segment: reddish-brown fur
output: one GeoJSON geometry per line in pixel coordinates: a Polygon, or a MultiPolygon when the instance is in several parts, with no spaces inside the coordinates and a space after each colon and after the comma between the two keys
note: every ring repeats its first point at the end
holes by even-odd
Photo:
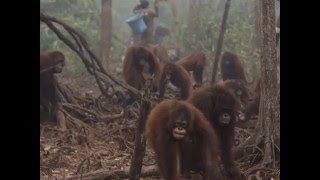
{"type": "Polygon", "coordinates": [[[64,66],[65,60],[64,54],[59,51],[55,51],[47,53],[45,52],[40,52],[40,74],[45,75],[45,74],[49,74],[60,73],[61,71],[61,69],[58,70],[58,69],[54,67],[58,64],[63,64],[64,66]]]}
{"type": "Polygon", "coordinates": [[[244,117],[243,121],[249,120],[252,116],[257,115],[258,115],[259,111],[260,104],[261,88],[261,79],[259,79],[256,85],[254,92],[253,100],[247,104],[246,109],[245,107],[244,117]]]}
{"type": "Polygon", "coordinates": [[[126,55],[124,60],[123,73],[124,78],[126,83],[135,88],[139,90],[141,90],[144,86],[146,80],[142,73],[142,68],[139,64],[141,60],[142,59],[146,60],[150,67],[149,73],[154,75],[153,87],[153,91],[157,91],[158,89],[159,81],[161,73],[161,66],[159,61],[149,50],[144,47],[140,46],[132,46],[127,49],[126,55]]]}
{"type": "Polygon", "coordinates": [[[57,73],[61,73],[63,67],[65,63],[65,58],[63,54],[61,52],[57,51],[47,53],[45,52],[40,52],[40,104],[41,110],[40,115],[41,119],[46,119],[51,120],[55,119],[56,112],[57,108],[57,104],[59,100],[56,93],[57,80],[55,78],[54,74],[57,73]],[[56,67],[57,64],[62,64],[60,68],[56,67]]]}
{"type": "Polygon", "coordinates": [[[159,95],[160,99],[161,98],[163,97],[165,93],[166,85],[168,82],[168,81],[172,83],[175,86],[180,89],[180,98],[184,100],[188,98],[191,94],[192,90],[191,80],[189,75],[187,71],[181,66],[173,63],[168,63],[164,66],[160,80],[159,95]],[[170,77],[169,78],[169,79],[166,78],[170,77]]]}
{"type": "Polygon", "coordinates": [[[176,180],[180,179],[180,175],[189,175],[190,170],[197,172],[205,172],[205,179],[211,180],[213,179],[218,180],[222,179],[218,161],[218,140],[214,130],[210,125],[210,124],[201,112],[191,104],[185,101],[169,100],[164,100],[152,109],[147,119],[146,126],[146,136],[151,147],[155,152],[158,165],[161,174],[165,180],[176,180]],[[175,122],[182,119],[186,124],[185,128],[186,133],[183,139],[176,139],[171,133],[173,129],[177,127],[175,122]],[[180,166],[180,174],[177,170],[177,166],[178,162],[180,166]]]}
{"type": "Polygon", "coordinates": [[[180,60],[176,61],[175,63],[182,66],[188,71],[193,71],[193,75],[195,80],[197,83],[198,84],[202,84],[203,77],[202,79],[204,67],[206,63],[206,58],[205,53],[201,52],[195,52],[185,57],[180,60]]]}
{"type": "Polygon", "coordinates": [[[232,155],[232,147],[234,143],[234,127],[236,115],[238,108],[239,107],[234,92],[230,91],[224,82],[213,85],[209,85],[203,86],[198,89],[194,91],[193,95],[187,100],[196,106],[205,116],[210,122],[215,131],[216,132],[220,142],[220,156],[228,176],[234,179],[241,179],[241,175],[239,170],[236,166],[233,160],[232,155]],[[224,119],[225,115],[229,115],[229,121],[222,123],[221,119],[224,119]]]}
{"type": "Polygon", "coordinates": [[[240,79],[246,82],[245,74],[243,65],[240,60],[238,56],[236,54],[229,52],[224,52],[224,55],[223,53],[222,58],[220,64],[222,78],[223,80],[232,79],[240,79]]]}

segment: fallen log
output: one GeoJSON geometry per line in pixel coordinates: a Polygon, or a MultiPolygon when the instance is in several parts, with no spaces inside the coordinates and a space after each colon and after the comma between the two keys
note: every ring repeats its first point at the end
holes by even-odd
{"type": "MultiPolygon", "coordinates": [[[[113,171],[107,170],[100,170],[92,172],[90,172],[86,174],[79,175],[66,177],[67,178],[61,178],[61,180],[80,180],[78,179],[85,180],[99,180],[118,179],[129,178],[129,171],[130,167],[128,166],[129,167],[124,167],[123,170],[117,170],[113,171]]],[[[156,165],[151,165],[153,166],[143,166],[141,172],[141,177],[159,176],[158,169],[156,165]]]]}

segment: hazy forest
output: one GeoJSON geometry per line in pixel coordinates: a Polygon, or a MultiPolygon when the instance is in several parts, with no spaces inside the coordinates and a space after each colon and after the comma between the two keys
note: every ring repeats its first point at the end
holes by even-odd
{"type": "Polygon", "coordinates": [[[59,179],[75,180],[108,179],[158,179],[173,180],[177,179],[236,180],[280,180],[280,0],[40,0],[40,178],[44,180],[59,179]]]}

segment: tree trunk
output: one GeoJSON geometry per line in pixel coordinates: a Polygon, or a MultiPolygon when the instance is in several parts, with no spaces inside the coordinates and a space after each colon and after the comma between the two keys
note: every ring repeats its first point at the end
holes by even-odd
{"type": "Polygon", "coordinates": [[[256,38],[256,45],[259,49],[261,46],[261,3],[260,1],[262,0],[255,0],[255,9],[254,7],[255,13],[255,22],[256,38]]]}
{"type": "Polygon", "coordinates": [[[256,31],[261,35],[261,41],[258,42],[257,47],[261,52],[261,94],[259,110],[259,117],[255,128],[255,132],[247,141],[235,148],[234,153],[235,158],[237,159],[244,155],[244,149],[249,146],[256,145],[258,146],[263,145],[264,151],[263,164],[270,166],[274,166],[275,160],[275,144],[279,149],[280,147],[280,93],[278,75],[278,65],[276,47],[275,9],[274,0],[261,0],[261,12],[258,16],[261,25],[260,32],[256,31]]]}
{"type": "Polygon", "coordinates": [[[170,5],[172,13],[174,18],[174,22],[177,23],[178,22],[177,15],[177,7],[176,3],[177,5],[176,0],[169,0],[170,5]]]}
{"type": "Polygon", "coordinates": [[[145,125],[148,113],[150,112],[151,108],[150,102],[146,101],[143,100],[141,105],[140,114],[140,119],[139,117],[137,127],[135,133],[134,151],[131,159],[131,163],[129,173],[129,180],[135,180],[140,179],[143,158],[145,154],[146,142],[146,138],[144,134],[145,129],[145,125]]]}
{"type": "Polygon", "coordinates": [[[274,141],[280,140],[280,111],[279,98],[280,94],[278,80],[277,75],[278,71],[277,64],[276,39],[275,24],[275,9],[274,0],[262,0],[262,12],[261,27],[262,31],[261,62],[261,98],[262,102],[259,104],[262,105],[259,114],[259,123],[261,131],[265,136],[264,143],[264,155],[263,162],[267,164],[274,163],[275,159],[274,154],[274,141]]]}
{"type": "Polygon", "coordinates": [[[276,43],[278,47],[278,43],[280,39],[280,15],[279,15],[277,19],[276,26],[276,28],[279,32],[276,32],[277,36],[276,37],[276,43]]]}
{"type": "Polygon", "coordinates": [[[140,111],[140,116],[137,122],[137,127],[135,133],[134,151],[131,159],[131,163],[129,173],[129,180],[135,180],[140,179],[141,175],[141,171],[143,158],[145,154],[146,143],[145,128],[147,117],[151,109],[151,100],[150,102],[151,94],[151,89],[153,85],[154,80],[152,77],[151,79],[147,79],[144,86],[142,90],[142,95],[140,111]]]}
{"type": "Polygon", "coordinates": [[[101,58],[102,62],[106,67],[109,58],[110,58],[111,41],[112,35],[112,0],[102,0],[101,3],[102,10],[101,11],[101,58]]]}
{"type": "Polygon", "coordinates": [[[216,49],[214,62],[212,74],[212,78],[211,82],[214,83],[216,79],[217,70],[218,68],[218,64],[222,48],[224,35],[226,28],[227,21],[229,9],[230,7],[230,1],[232,0],[227,0],[225,5],[225,9],[224,12],[221,26],[218,40],[217,49],[216,49]]]}
{"type": "Polygon", "coordinates": [[[189,27],[191,27],[193,22],[194,22],[194,21],[196,17],[196,11],[197,7],[196,0],[189,0],[189,27]]]}
{"type": "Polygon", "coordinates": [[[217,5],[216,8],[217,6],[216,10],[222,9],[224,4],[225,4],[227,0],[218,0],[216,4],[217,5]]]}

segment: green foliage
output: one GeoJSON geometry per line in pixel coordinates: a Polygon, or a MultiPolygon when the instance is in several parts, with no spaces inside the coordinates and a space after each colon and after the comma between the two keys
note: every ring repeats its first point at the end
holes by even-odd
{"type": "MultiPolygon", "coordinates": [[[[218,8],[214,1],[206,1],[210,3],[200,6],[195,13],[194,18],[190,19],[189,14],[189,4],[184,0],[177,0],[179,24],[173,26],[173,19],[169,4],[164,2],[159,3],[160,16],[157,20],[158,24],[168,27],[173,31],[171,37],[166,39],[165,44],[179,46],[184,54],[197,49],[197,43],[200,41],[208,51],[216,47],[221,24],[224,6],[218,8]]],[[[246,66],[246,70],[250,77],[259,76],[260,63],[256,52],[255,43],[255,31],[254,0],[236,0],[231,2],[227,23],[227,29],[224,38],[223,47],[222,51],[231,51],[237,53],[246,66]]],[[[88,42],[91,49],[99,56],[100,40],[100,13],[101,11],[94,0],[57,0],[49,3],[41,3],[41,11],[53,16],[64,21],[81,33],[88,42]]],[[[136,5],[137,1],[120,0],[114,0],[112,3],[112,23],[113,33],[111,54],[122,55],[130,41],[131,30],[125,20],[132,15],[132,8],[136,5]]],[[[76,72],[80,72],[84,70],[84,66],[78,56],[73,52],[61,41],[56,36],[45,24],[40,23],[40,50],[60,50],[64,52],[68,58],[68,71],[76,72]]]]}
{"type": "MultiPolygon", "coordinates": [[[[256,52],[255,31],[254,2],[250,0],[231,1],[231,4],[227,21],[227,28],[224,37],[223,47],[222,51],[229,51],[234,52],[239,55],[246,67],[246,72],[250,77],[259,76],[260,63],[256,52]]],[[[193,18],[179,24],[173,33],[171,38],[166,41],[167,44],[175,44],[182,48],[183,53],[197,50],[197,45],[199,41],[203,44],[206,49],[210,50],[214,49],[217,45],[222,19],[224,8],[217,10],[216,4],[209,2],[210,3],[197,8],[196,14],[193,18]]]]}
{"type": "MultiPolygon", "coordinates": [[[[91,49],[98,57],[100,52],[101,22],[101,0],[52,0],[46,3],[45,4],[42,0],[40,10],[67,23],[78,31],[87,41],[91,49]]],[[[125,23],[126,18],[132,15],[132,8],[136,5],[137,1],[119,0],[112,0],[112,29],[113,35],[112,40],[111,55],[116,54],[122,54],[125,50],[130,39],[131,34],[131,30],[126,22],[125,23]]],[[[61,50],[68,58],[68,68],[65,69],[73,73],[82,72],[85,70],[83,64],[77,55],[61,41],[57,37],[44,23],[40,23],[40,49],[45,51],[56,50],[61,50]]],[[[67,33],[64,34],[71,39],[67,33]]],[[[63,33],[66,30],[61,29],[63,33]]]]}
{"type": "MultiPolygon", "coordinates": [[[[80,33],[87,41],[94,52],[98,52],[100,37],[100,15],[95,3],[95,1],[81,0],[57,0],[50,3],[41,3],[40,10],[67,23],[80,33]]],[[[72,72],[81,72],[84,68],[82,63],[74,52],[61,41],[57,37],[44,23],[40,23],[40,50],[48,51],[55,50],[60,50],[65,54],[68,59],[68,69],[72,72]]],[[[57,25],[57,26],[61,31],[65,35],[70,39],[72,39],[69,35],[64,29],[57,25]]]]}

